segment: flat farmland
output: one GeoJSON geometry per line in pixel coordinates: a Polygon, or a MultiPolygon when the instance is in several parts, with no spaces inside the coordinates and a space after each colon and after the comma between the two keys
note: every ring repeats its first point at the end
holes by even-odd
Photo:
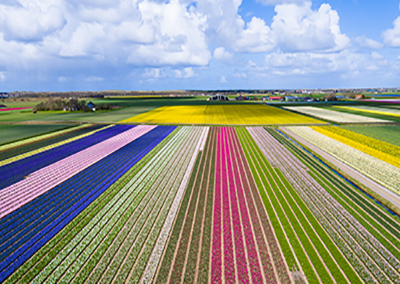
{"type": "MultiPolygon", "coordinates": [[[[5,283],[373,283],[398,283],[400,279],[400,224],[398,216],[374,200],[355,185],[336,173],[279,128],[241,126],[111,125],[76,126],[2,145],[0,151],[0,282],[5,283]]],[[[327,141],[347,142],[347,147],[359,147],[358,151],[366,154],[367,150],[358,146],[360,134],[324,126],[284,126],[331,153],[336,144],[327,141]]],[[[393,155],[393,149],[376,139],[364,142],[374,151],[393,155]]],[[[394,175],[385,175],[385,179],[392,180],[394,175]]]]}
{"type": "Polygon", "coordinates": [[[253,125],[308,124],[318,124],[324,122],[308,117],[283,110],[278,108],[265,105],[236,104],[234,105],[212,105],[190,106],[167,106],[158,108],[153,110],[121,121],[125,123],[143,123],[176,124],[195,124],[218,125],[253,125]]]}

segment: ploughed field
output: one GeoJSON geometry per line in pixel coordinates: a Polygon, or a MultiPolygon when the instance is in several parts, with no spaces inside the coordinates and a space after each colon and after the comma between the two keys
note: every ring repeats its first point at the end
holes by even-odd
{"type": "MultiPolygon", "coordinates": [[[[133,125],[85,125],[59,130],[0,146],[0,283],[230,283],[372,283],[400,283],[400,223],[398,218],[331,169],[295,141],[293,137],[299,136],[385,186],[397,195],[399,188],[398,171],[400,155],[399,146],[344,128],[325,126],[272,128],[238,126],[234,127],[133,125]]],[[[220,120],[227,113],[222,114],[216,114],[220,120]]],[[[243,119],[236,124],[249,123],[243,119]]],[[[218,119],[214,124],[224,124],[218,119]]]]}

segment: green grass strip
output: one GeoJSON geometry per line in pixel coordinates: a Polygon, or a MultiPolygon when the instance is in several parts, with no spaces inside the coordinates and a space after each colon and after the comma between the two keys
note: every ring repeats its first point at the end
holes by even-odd
{"type": "MultiPolygon", "coordinates": [[[[294,269],[298,268],[295,258],[297,258],[307,278],[310,283],[317,283],[319,281],[309,261],[296,237],[294,232],[280,207],[275,208],[275,205],[278,205],[278,201],[273,197],[272,188],[269,187],[269,179],[272,184],[271,177],[266,177],[263,173],[267,170],[258,163],[258,158],[256,158],[254,153],[258,148],[249,133],[244,128],[238,128],[237,131],[241,144],[244,148],[245,153],[255,180],[269,217],[282,250],[289,267],[294,269]],[[268,195],[272,196],[270,202],[268,195]],[[274,207],[276,210],[276,215],[273,209],[274,207]],[[295,253],[296,257],[292,254],[295,253]],[[265,184],[265,190],[263,189],[265,184]],[[291,245],[290,247],[288,239],[291,245]],[[257,174],[261,173],[260,176],[257,174]],[[287,235],[288,241],[286,238],[287,235]]],[[[265,159],[262,155],[260,159],[265,159]]]]}
{"type": "MultiPolygon", "coordinates": [[[[361,193],[357,193],[358,189],[352,187],[339,178],[331,171],[326,168],[307,154],[292,144],[288,142],[282,137],[276,137],[282,142],[311,170],[310,174],[312,174],[323,187],[343,206],[359,221],[367,225],[371,224],[377,230],[387,238],[398,248],[400,248],[400,244],[399,223],[391,215],[361,193]],[[365,223],[359,215],[365,218],[369,223],[365,223]],[[350,206],[353,204],[358,205],[359,206],[350,206]],[[324,183],[330,186],[327,188],[324,183]]],[[[274,136],[279,134],[270,132],[274,136]]]]}

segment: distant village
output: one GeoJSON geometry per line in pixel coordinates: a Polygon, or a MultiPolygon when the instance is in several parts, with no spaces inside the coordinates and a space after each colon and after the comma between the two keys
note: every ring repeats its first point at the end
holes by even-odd
{"type": "Polygon", "coordinates": [[[254,100],[296,102],[310,102],[320,100],[358,99],[363,98],[363,95],[373,96],[374,95],[380,96],[394,94],[400,94],[400,88],[362,88],[360,89],[306,89],[284,90],[206,90],[183,90],[161,91],[121,91],[117,90],[107,91],[95,91],[57,92],[34,92],[26,91],[0,92],[0,99],[27,98],[36,98],[57,97],[61,99],[86,98],[99,98],[120,96],[125,97],[144,96],[179,97],[185,97],[200,96],[207,97],[211,100],[225,100],[229,97],[232,101],[232,96],[237,100],[254,100]]]}

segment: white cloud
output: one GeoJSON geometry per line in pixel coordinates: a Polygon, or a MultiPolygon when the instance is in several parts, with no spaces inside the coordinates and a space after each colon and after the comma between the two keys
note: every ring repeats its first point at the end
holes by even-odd
{"type": "Polygon", "coordinates": [[[308,51],[312,50],[327,51],[337,51],[342,50],[349,45],[350,39],[345,35],[340,32],[339,21],[339,14],[334,10],[332,10],[330,4],[322,4],[318,10],[312,10],[311,6],[311,2],[307,2],[301,5],[291,4],[279,5],[275,7],[276,14],[273,19],[273,23],[271,24],[271,28],[276,37],[278,42],[283,50],[290,51],[308,51]]]}
{"type": "Polygon", "coordinates": [[[0,72],[0,81],[4,81],[6,78],[5,73],[4,72],[0,72]]]}
{"type": "Polygon", "coordinates": [[[266,25],[264,20],[256,17],[253,17],[251,21],[247,24],[247,28],[241,32],[236,41],[234,45],[234,49],[239,52],[267,52],[273,50],[276,45],[276,40],[274,34],[272,33],[271,28],[266,25]]]}
{"type": "Polygon", "coordinates": [[[63,28],[66,22],[62,9],[62,1],[54,0],[45,1],[35,0],[25,1],[21,0],[15,5],[10,5],[0,4],[0,29],[3,34],[5,40],[24,41],[41,41],[44,37],[57,31],[63,28]]]}
{"type": "Polygon", "coordinates": [[[205,33],[207,17],[192,10],[188,10],[177,0],[172,0],[169,2],[160,4],[146,0],[138,4],[143,21],[152,23],[156,29],[155,34],[155,40],[153,44],[142,44],[132,50],[128,58],[128,62],[134,64],[141,65],[145,64],[154,66],[173,65],[207,65],[211,59],[211,55],[206,42],[205,33]]]}
{"type": "Polygon", "coordinates": [[[257,0],[257,2],[262,3],[264,5],[276,5],[280,4],[295,3],[301,3],[309,1],[310,0],[257,0]]]}
{"type": "Polygon", "coordinates": [[[165,78],[166,76],[166,75],[165,71],[160,68],[147,68],[146,70],[145,68],[145,73],[141,75],[144,77],[146,77],[152,79],[165,78]]]}
{"type": "Polygon", "coordinates": [[[377,49],[381,49],[385,46],[383,44],[377,41],[375,41],[364,36],[360,36],[356,38],[355,41],[359,46],[365,48],[374,49],[379,50],[377,49]]]}
{"type": "Polygon", "coordinates": [[[381,60],[385,58],[384,56],[376,52],[372,52],[370,57],[372,58],[370,59],[377,60],[381,60]]]}
{"type": "Polygon", "coordinates": [[[226,77],[225,76],[221,76],[220,81],[220,83],[227,83],[226,77]]]}
{"type": "Polygon", "coordinates": [[[233,54],[227,51],[226,51],[224,47],[219,47],[214,50],[214,58],[218,60],[227,61],[233,58],[233,54]]]}
{"type": "Polygon", "coordinates": [[[298,74],[310,74],[334,72],[347,72],[357,70],[365,65],[365,56],[345,50],[337,53],[314,53],[310,52],[294,53],[286,53],[279,51],[266,55],[265,59],[267,67],[271,68],[276,71],[289,75],[298,74]]]}
{"type": "Polygon", "coordinates": [[[95,76],[90,76],[86,78],[85,81],[90,82],[100,82],[104,80],[104,78],[95,76]]]}
{"type": "Polygon", "coordinates": [[[386,44],[391,47],[400,47],[400,17],[398,17],[393,23],[393,29],[389,29],[383,32],[382,34],[385,44],[386,44]]]}
{"type": "Polygon", "coordinates": [[[60,76],[59,78],[58,76],[58,81],[62,83],[65,82],[66,82],[70,79],[68,77],[60,76]]]}
{"type": "Polygon", "coordinates": [[[196,75],[195,72],[192,67],[186,67],[185,69],[184,67],[185,75],[184,74],[183,78],[190,78],[196,75]]]}

